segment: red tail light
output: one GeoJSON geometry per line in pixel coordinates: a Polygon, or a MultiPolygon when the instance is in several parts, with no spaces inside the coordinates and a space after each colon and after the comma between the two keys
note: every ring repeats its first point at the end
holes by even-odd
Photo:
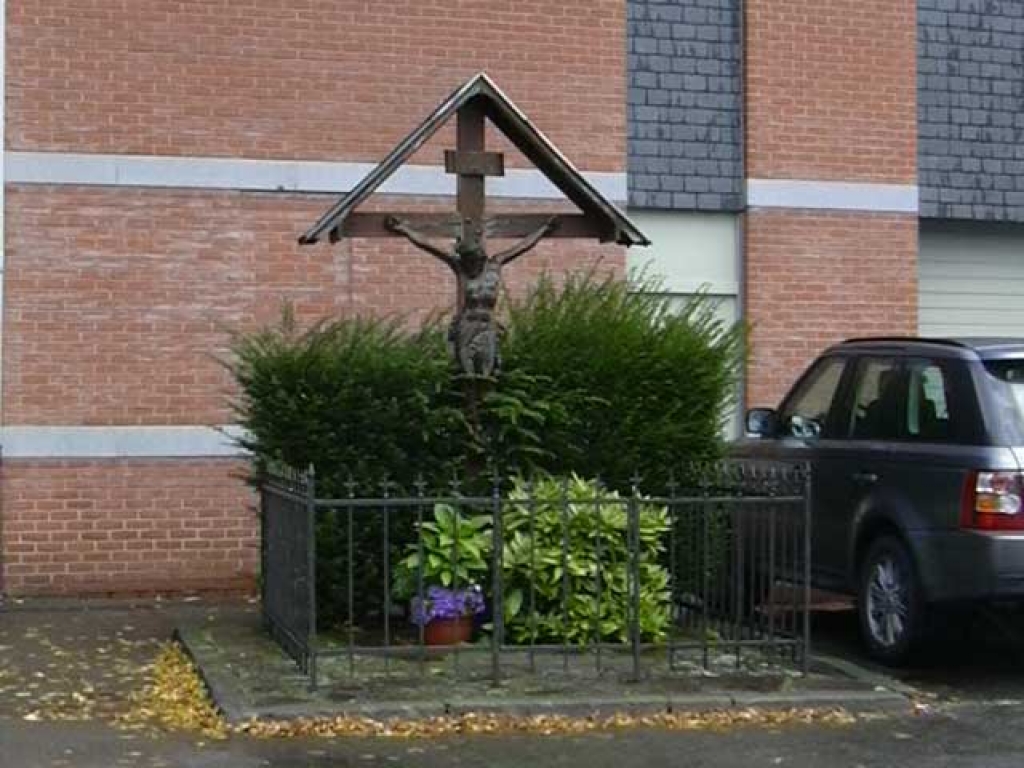
{"type": "Polygon", "coordinates": [[[961,511],[961,524],[964,528],[993,531],[1024,530],[1024,475],[1018,472],[1002,471],[977,471],[969,473],[965,483],[961,511]]]}

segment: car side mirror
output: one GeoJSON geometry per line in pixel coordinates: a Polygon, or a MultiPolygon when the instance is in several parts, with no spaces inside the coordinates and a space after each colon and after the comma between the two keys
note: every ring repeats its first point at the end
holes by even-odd
{"type": "Polygon", "coordinates": [[[778,418],[777,414],[773,409],[765,408],[756,408],[749,410],[746,414],[746,431],[748,435],[767,438],[777,436],[778,432],[778,418]]]}

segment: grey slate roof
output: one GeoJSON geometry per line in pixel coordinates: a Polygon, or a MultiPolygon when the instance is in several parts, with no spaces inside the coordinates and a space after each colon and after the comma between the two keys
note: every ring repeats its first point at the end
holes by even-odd
{"type": "Polygon", "coordinates": [[[1024,0],[918,0],[918,67],[919,179],[922,217],[1024,222],[1024,0]]]}
{"type": "Polygon", "coordinates": [[[628,181],[630,206],[646,208],[715,211],[736,211],[743,207],[740,71],[740,0],[628,0],[628,181]]]}

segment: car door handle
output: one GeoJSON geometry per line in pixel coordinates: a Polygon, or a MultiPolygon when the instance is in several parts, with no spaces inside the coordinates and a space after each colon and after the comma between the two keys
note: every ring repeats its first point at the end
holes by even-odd
{"type": "Polygon", "coordinates": [[[864,485],[870,485],[876,483],[879,479],[877,473],[867,472],[856,472],[851,475],[854,482],[864,485]]]}

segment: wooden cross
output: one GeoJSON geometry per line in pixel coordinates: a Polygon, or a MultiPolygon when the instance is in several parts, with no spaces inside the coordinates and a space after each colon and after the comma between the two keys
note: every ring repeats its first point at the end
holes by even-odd
{"type": "MultiPolygon", "coordinates": [[[[395,235],[384,223],[390,217],[399,218],[424,235],[441,239],[459,238],[475,229],[485,238],[516,239],[528,236],[551,218],[551,214],[515,214],[486,217],[485,177],[504,177],[504,155],[499,152],[488,152],[485,148],[485,114],[481,105],[471,102],[461,107],[456,114],[456,150],[445,150],[445,172],[457,176],[456,206],[458,215],[454,217],[448,215],[400,212],[392,213],[350,213],[339,229],[330,233],[332,242],[347,237],[390,237],[395,235]]],[[[546,237],[599,239],[604,233],[591,219],[581,214],[558,214],[558,227],[546,237]]]]}
{"type": "MultiPolygon", "coordinates": [[[[370,172],[298,239],[301,244],[312,244],[326,238],[335,243],[343,238],[402,237],[449,268],[457,279],[457,306],[448,331],[449,349],[460,371],[468,423],[482,446],[490,441],[482,432],[480,405],[500,368],[499,340],[500,326],[495,318],[503,268],[547,238],[581,238],[628,246],[650,244],[646,237],[569,162],[484,73],[477,74],[445,100],[370,172]],[[363,213],[355,210],[453,117],[457,118],[455,151],[445,151],[445,170],[457,177],[456,216],[401,212],[363,213]],[[486,216],[486,177],[505,175],[503,154],[485,150],[485,124],[487,120],[511,142],[531,165],[572,203],[581,213],[552,215],[548,213],[486,216]],[[514,241],[507,247],[490,251],[484,243],[487,238],[514,241]]],[[[470,475],[483,467],[483,455],[471,460],[470,475]]]]}
{"type": "Polygon", "coordinates": [[[471,102],[457,112],[456,151],[445,150],[445,160],[446,172],[457,174],[456,205],[460,220],[461,236],[483,239],[485,220],[485,181],[487,176],[502,176],[504,172],[504,159],[501,153],[485,152],[485,117],[480,105],[471,102]]]}

